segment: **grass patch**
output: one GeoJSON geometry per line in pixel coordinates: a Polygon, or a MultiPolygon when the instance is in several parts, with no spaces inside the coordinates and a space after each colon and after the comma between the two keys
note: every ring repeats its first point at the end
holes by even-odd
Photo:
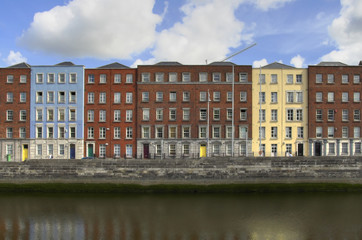
{"type": "Polygon", "coordinates": [[[362,192],[362,184],[334,183],[272,183],[252,184],[248,183],[244,184],[218,184],[204,185],[182,184],[165,184],[149,185],[127,184],[99,183],[32,183],[26,184],[0,183],[0,193],[113,193],[182,193],[229,193],[233,194],[238,193],[278,193],[317,192],[362,192]]]}

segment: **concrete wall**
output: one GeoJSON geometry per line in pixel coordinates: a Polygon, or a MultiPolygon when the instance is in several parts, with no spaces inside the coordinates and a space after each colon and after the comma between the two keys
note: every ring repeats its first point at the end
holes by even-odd
{"type": "Polygon", "coordinates": [[[147,160],[116,160],[112,159],[96,160],[64,160],[54,159],[30,160],[23,162],[0,162],[0,182],[21,182],[25,183],[34,182],[106,182],[150,184],[157,183],[196,183],[194,184],[253,182],[251,183],[266,182],[351,182],[362,183],[362,158],[356,157],[335,158],[331,157],[309,158],[261,158],[215,158],[192,160],[187,159],[147,160]]]}

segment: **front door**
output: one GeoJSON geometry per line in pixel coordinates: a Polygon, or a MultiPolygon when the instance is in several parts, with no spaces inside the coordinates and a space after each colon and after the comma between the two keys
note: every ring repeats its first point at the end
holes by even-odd
{"type": "Polygon", "coordinates": [[[206,151],[207,150],[206,145],[202,144],[204,145],[200,145],[200,157],[206,157],[207,156],[206,151]]]}
{"type": "Polygon", "coordinates": [[[143,148],[144,158],[149,158],[149,144],[143,144],[143,148]]]}
{"type": "Polygon", "coordinates": [[[321,156],[321,142],[315,142],[315,156],[321,156]]]}
{"type": "Polygon", "coordinates": [[[88,157],[94,157],[93,144],[88,144],[88,157]]]}
{"type": "Polygon", "coordinates": [[[22,161],[24,161],[28,159],[28,145],[26,144],[23,145],[22,154],[22,161]]]}
{"type": "Polygon", "coordinates": [[[298,156],[303,156],[304,149],[303,144],[304,143],[299,143],[298,146],[298,156]]]}
{"type": "Polygon", "coordinates": [[[70,159],[75,159],[75,144],[70,144],[70,159]]]}

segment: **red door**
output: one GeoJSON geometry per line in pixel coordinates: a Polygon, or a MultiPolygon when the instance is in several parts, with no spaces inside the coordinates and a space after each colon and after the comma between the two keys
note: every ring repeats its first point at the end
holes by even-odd
{"type": "Polygon", "coordinates": [[[144,155],[144,158],[149,158],[149,144],[144,144],[143,147],[144,147],[143,151],[144,155]]]}

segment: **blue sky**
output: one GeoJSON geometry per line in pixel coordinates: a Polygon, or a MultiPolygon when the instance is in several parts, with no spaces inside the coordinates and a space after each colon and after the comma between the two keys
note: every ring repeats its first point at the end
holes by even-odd
{"type": "Polygon", "coordinates": [[[324,61],[339,61],[356,66],[362,58],[362,1],[358,0],[167,0],[30,0],[0,0],[0,68],[24,61],[32,65],[55,64],[64,61],[70,61],[91,68],[100,66],[117,61],[125,65],[134,67],[140,64],[152,64],[162,61],[177,61],[184,64],[203,64],[221,60],[255,42],[256,46],[232,58],[231,61],[237,64],[253,65],[256,67],[277,61],[297,67],[305,67],[324,61]]]}

